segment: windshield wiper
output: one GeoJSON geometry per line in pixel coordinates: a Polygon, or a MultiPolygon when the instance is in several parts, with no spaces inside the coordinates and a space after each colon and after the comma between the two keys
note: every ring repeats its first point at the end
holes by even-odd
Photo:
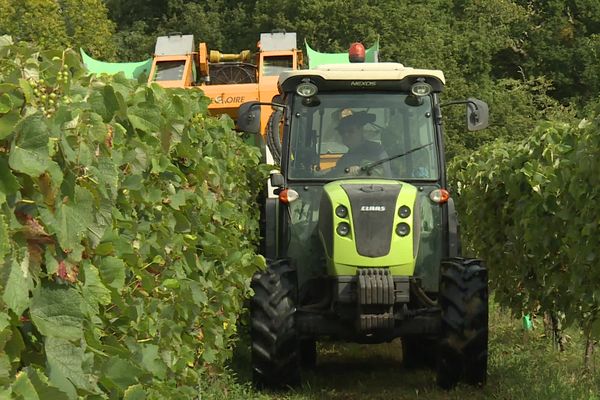
{"type": "Polygon", "coordinates": [[[361,167],[361,171],[366,171],[368,175],[372,169],[382,164],[407,155],[422,149],[433,144],[433,141],[425,144],[418,147],[412,149],[406,152],[402,153],[392,156],[373,162],[361,167]]]}

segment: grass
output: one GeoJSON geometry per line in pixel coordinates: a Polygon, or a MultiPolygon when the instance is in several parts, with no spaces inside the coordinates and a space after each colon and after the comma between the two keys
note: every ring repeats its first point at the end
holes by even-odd
{"type": "Polygon", "coordinates": [[[490,312],[490,328],[488,382],[484,388],[475,388],[462,385],[451,391],[443,391],[436,387],[434,370],[407,370],[402,366],[400,341],[378,345],[338,344],[327,343],[320,344],[318,365],[314,370],[305,372],[303,386],[286,392],[258,392],[251,389],[248,347],[240,345],[230,373],[215,380],[201,399],[270,399],[293,400],[325,399],[340,400],[369,399],[427,399],[432,400],[445,399],[566,400],[600,400],[600,387],[599,352],[596,348],[591,371],[586,373],[583,368],[583,339],[580,333],[574,330],[566,332],[571,337],[563,353],[555,350],[551,340],[545,337],[543,326],[538,326],[531,332],[523,331],[520,321],[512,318],[509,313],[492,304],[490,312]]]}

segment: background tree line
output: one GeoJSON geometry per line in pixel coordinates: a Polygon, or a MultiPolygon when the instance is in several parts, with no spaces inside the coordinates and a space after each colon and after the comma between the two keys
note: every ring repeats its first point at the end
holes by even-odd
{"type": "Polygon", "coordinates": [[[163,0],[0,0],[0,33],[35,42],[43,46],[65,46],[82,47],[96,58],[112,61],[136,61],[151,56],[157,36],[174,32],[193,33],[198,41],[206,41],[211,49],[232,52],[248,49],[254,50],[260,33],[278,29],[297,32],[300,46],[306,41],[315,49],[325,52],[344,51],[352,41],[361,41],[369,45],[379,39],[381,46],[380,60],[401,62],[408,66],[443,69],[448,82],[446,98],[460,98],[475,95],[489,101],[492,112],[492,128],[483,133],[470,134],[462,131],[461,110],[449,110],[447,135],[450,157],[500,137],[510,140],[523,138],[538,120],[557,118],[567,120],[594,103],[600,91],[600,5],[596,0],[435,0],[430,1],[382,0],[367,2],[356,0],[250,0],[243,2],[228,0],[201,1],[163,0]]]}

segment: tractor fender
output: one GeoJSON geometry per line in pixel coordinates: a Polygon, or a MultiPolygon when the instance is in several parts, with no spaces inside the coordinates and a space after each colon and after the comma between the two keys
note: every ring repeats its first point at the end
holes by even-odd
{"type": "Polygon", "coordinates": [[[447,203],[448,219],[448,245],[449,257],[459,257],[462,251],[461,247],[459,226],[458,217],[453,198],[450,198],[447,203]]]}

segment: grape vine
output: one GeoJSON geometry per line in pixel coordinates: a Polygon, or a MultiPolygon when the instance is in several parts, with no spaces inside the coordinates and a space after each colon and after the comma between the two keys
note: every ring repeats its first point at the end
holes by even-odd
{"type": "Polygon", "coordinates": [[[577,124],[558,122],[543,122],[521,143],[498,142],[485,146],[471,156],[455,159],[450,168],[450,175],[456,178],[454,191],[457,195],[463,232],[469,244],[487,261],[496,300],[509,307],[518,315],[532,311],[559,313],[566,315],[565,326],[574,325],[581,327],[589,339],[600,337],[600,276],[598,239],[600,235],[600,173],[600,119],[596,116],[577,124]]]}
{"type": "Polygon", "coordinates": [[[243,301],[249,294],[249,278],[256,269],[264,266],[264,259],[253,251],[258,234],[257,209],[253,200],[268,172],[259,163],[259,151],[244,144],[232,128],[231,119],[207,117],[207,99],[200,90],[168,89],[137,84],[118,75],[112,78],[87,75],[74,51],[41,51],[25,43],[14,43],[6,36],[0,38],[0,261],[3,270],[0,276],[0,392],[4,397],[68,399],[85,398],[136,399],[192,398],[202,392],[203,376],[208,366],[219,366],[228,357],[243,301]]]}

